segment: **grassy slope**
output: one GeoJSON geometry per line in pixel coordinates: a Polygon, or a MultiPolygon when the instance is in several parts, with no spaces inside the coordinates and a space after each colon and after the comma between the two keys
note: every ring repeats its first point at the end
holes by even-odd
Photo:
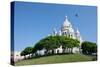
{"type": "Polygon", "coordinates": [[[60,63],[73,62],[87,61],[91,61],[93,58],[94,57],[84,55],[76,54],[70,54],[68,55],[56,55],[43,57],[30,59],[20,61],[15,64],[16,65],[26,65],[39,64],[47,64],[56,63],[60,63]]]}

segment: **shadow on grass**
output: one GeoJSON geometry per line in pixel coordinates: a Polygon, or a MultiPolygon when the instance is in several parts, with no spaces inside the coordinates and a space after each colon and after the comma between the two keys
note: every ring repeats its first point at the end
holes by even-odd
{"type": "MultiPolygon", "coordinates": [[[[39,58],[52,56],[59,55],[69,55],[70,54],[70,55],[74,53],[56,53],[58,54],[52,54],[40,55],[34,56],[30,58],[26,58],[29,59],[35,59],[39,58]]],[[[26,60],[25,58],[24,60],[26,60]]]]}

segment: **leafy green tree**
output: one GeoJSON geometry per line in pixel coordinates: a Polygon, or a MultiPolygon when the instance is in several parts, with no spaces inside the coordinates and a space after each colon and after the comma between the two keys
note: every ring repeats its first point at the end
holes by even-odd
{"type": "Polygon", "coordinates": [[[71,48],[71,52],[72,54],[73,47],[79,47],[80,42],[79,41],[75,39],[71,39],[70,41],[71,45],[70,43],[71,48]]]}
{"type": "MultiPolygon", "coordinates": [[[[50,52],[50,50],[52,50],[52,54],[54,54],[54,49],[58,48],[58,47],[62,46],[63,49],[63,53],[65,53],[65,51],[66,47],[71,48],[69,49],[73,49],[73,47],[78,47],[79,45],[79,41],[75,39],[69,38],[65,36],[49,36],[47,37],[42,39],[37,43],[36,43],[34,47],[34,51],[32,52],[36,52],[38,50],[46,49],[46,54],[49,54],[50,52]]],[[[72,50],[70,51],[72,54],[72,50]]]]}
{"type": "Polygon", "coordinates": [[[63,36],[62,36],[60,41],[63,48],[63,53],[65,53],[66,46],[68,51],[69,48],[70,50],[71,48],[70,53],[72,53],[73,47],[79,47],[79,43],[80,43],[78,40],[70,38],[63,36]]]}
{"type": "Polygon", "coordinates": [[[32,50],[34,48],[30,47],[28,47],[26,48],[27,54],[29,54],[30,59],[31,58],[32,50]]]}
{"type": "Polygon", "coordinates": [[[54,54],[54,49],[55,49],[59,47],[60,47],[59,36],[56,36],[52,37],[50,42],[51,44],[51,48],[50,49],[52,50],[52,54],[54,54]]]}
{"type": "Polygon", "coordinates": [[[25,51],[23,50],[20,55],[23,56],[24,56],[25,60],[26,59],[25,55],[27,55],[25,51]]]}
{"type": "Polygon", "coordinates": [[[83,42],[81,47],[82,49],[82,53],[87,54],[97,53],[97,47],[96,43],[86,41],[84,42],[83,42]]]}
{"type": "Polygon", "coordinates": [[[29,57],[31,57],[30,54],[32,54],[32,49],[34,48],[30,47],[26,47],[21,53],[21,56],[24,56],[29,54],[29,57]]]}
{"type": "Polygon", "coordinates": [[[48,51],[52,50],[52,53],[54,53],[53,49],[58,47],[57,42],[58,44],[57,40],[58,41],[56,37],[48,36],[50,37],[47,37],[41,40],[40,40],[37,44],[36,43],[34,48],[36,52],[38,50],[46,49],[46,54],[47,54],[51,53],[48,51]]]}

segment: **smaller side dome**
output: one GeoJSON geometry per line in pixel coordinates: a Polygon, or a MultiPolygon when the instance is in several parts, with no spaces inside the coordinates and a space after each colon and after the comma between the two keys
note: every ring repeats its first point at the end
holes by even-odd
{"type": "Polygon", "coordinates": [[[70,32],[73,33],[74,33],[74,29],[72,28],[70,28],[70,32]]]}
{"type": "Polygon", "coordinates": [[[80,34],[80,33],[78,29],[78,27],[76,32],[79,36],[80,34]]]}

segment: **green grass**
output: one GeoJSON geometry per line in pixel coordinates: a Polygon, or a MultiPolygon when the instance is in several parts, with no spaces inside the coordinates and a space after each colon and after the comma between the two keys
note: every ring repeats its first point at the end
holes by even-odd
{"type": "Polygon", "coordinates": [[[20,65],[28,65],[41,64],[47,64],[60,63],[74,62],[90,61],[92,61],[93,57],[94,56],[90,56],[78,54],[67,54],[69,55],[65,54],[66,55],[58,55],[48,56],[36,58],[24,60],[19,61],[14,64],[19,66],[20,65]]]}

